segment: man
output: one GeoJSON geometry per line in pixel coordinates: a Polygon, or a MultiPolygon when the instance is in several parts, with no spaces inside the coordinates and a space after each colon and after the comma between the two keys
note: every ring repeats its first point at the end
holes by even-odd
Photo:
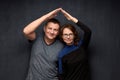
{"type": "Polygon", "coordinates": [[[58,80],[57,73],[57,63],[56,65],[57,58],[59,51],[63,48],[63,44],[58,40],[55,38],[58,36],[59,32],[60,24],[58,20],[53,18],[57,15],[56,14],[61,10],[61,8],[57,8],[59,9],[56,9],[41,17],[27,25],[24,29],[23,32],[27,39],[33,42],[34,42],[31,53],[30,64],[28,74],[26,80],[58,80]],[[40,34],[40,35],[38,38],[35,32],[35,30],[45,21],[47,21],[44,27],[44,34],[40,34]]]}

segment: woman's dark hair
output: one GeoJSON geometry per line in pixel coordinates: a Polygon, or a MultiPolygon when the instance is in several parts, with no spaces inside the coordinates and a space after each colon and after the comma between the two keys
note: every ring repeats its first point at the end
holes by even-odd
{"type": "Polygon", "coordinates": [[[76,29],[72,24],[65,24],[61,27],[59,35],[61,41],[63,41],[62,37],[63,35],[63,30],[66,28],[70,29],[73,33],[74,35],[74,45],[78,45],[78,43],[80,39],[80,38],[76,29]]]}

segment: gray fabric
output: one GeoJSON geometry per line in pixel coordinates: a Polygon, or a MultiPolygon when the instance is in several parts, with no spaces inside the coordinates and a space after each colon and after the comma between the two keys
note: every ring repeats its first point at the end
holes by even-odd
{"type": "Polygon", "coordinates": [[[44,42],[43,37],[40,36],[35,42],[33,45],[32,52],[31,51],[31,56],[30,65],[27,78],[26,80],[58,80],[57,75],[57,69],[56,65],[57,67],[56,63],[58,56],[59,51],[63,48],[62,42],[61,44],[57,39],[53,44],[49,45],[48,45],[44,42]]]}

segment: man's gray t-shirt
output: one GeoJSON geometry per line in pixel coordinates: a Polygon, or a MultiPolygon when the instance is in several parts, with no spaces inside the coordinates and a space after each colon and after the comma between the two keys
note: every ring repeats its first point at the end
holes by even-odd
{"type": "Polygon", "coordinates": [[[58,54],[63,47],[63,44],[58,40],[57,40],[53,43],[51,45],[47,45],[44,40],[43,37],[43,35],[39,35],[41,36],[37,39],[36,40],[34,44],[33,45],[31,53],[30,64],[28,74],[26,80],[58,80],[57,75],[57,66],[56,62],[58,59],[58,54]]]}

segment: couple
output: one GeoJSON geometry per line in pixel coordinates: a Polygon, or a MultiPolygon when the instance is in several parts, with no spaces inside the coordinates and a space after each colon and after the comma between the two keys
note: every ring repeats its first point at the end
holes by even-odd
{"type": "Polygon", "coordinates": [[[76,18],[72,16],[67,12],[61,8],[58,8],[46,14],[27,25],[23,30],[23,32],[27,39],[34,43],[32,48],[30,61],[28,73],[26,80],[90,80],[90,75],[88,62],[86,53],[85,52],[88,46],[90,40],[91,34],[91,30],[76,18]],[[56,14],[59,12],[61,12],[68,20],[73,22],[77,25],[84,31],[84,35],[83,38],[79,38],[78,34],[74,26],[70,24],[67,24],[63,25],[60,29],[60,23],[57,19],[53,18],[58,15],[56,14]],[[44,21],[46,22],[44,27],[43,28],[44,33],[41,33],[38,37],[37,35],[35,32],[35,31],[44,21]],[[57,38],[58,34],[60,39],[60,40],[57,38]]]}

